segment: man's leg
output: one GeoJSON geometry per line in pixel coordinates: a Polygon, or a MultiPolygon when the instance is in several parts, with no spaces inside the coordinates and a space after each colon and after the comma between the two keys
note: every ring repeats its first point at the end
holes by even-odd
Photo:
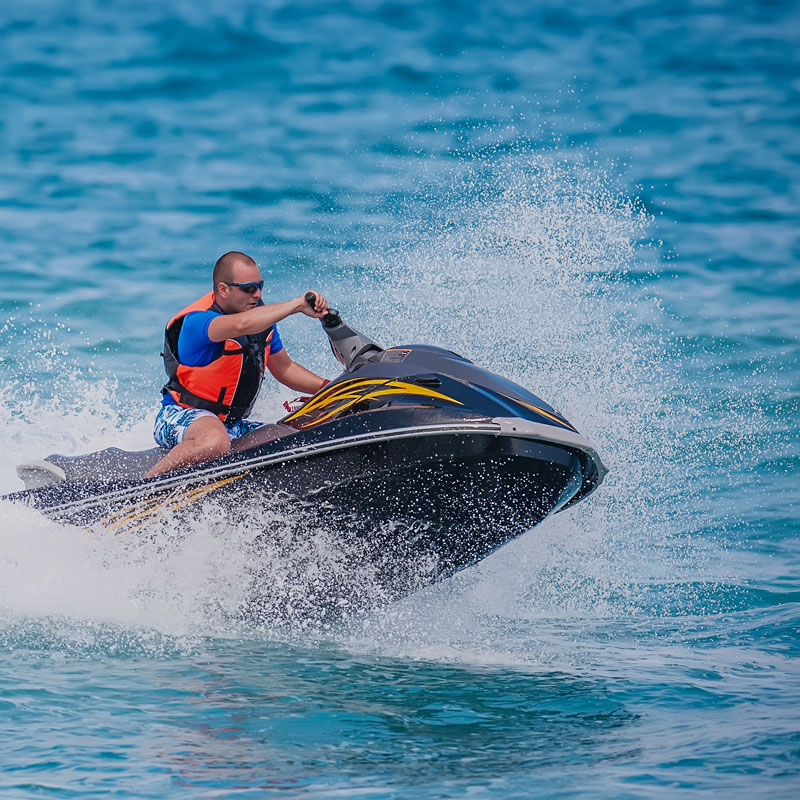
{"type": "Polygon", "coordinates": [[[172,471],[189,464],[214,458],[227,453],[230,449],[230,440],[227,430],[219,418],[209,415],[205,415],[196,419],[188,426],[181,442],[173,447],[164,457],[143,476],[149,478],[172,471]]]}

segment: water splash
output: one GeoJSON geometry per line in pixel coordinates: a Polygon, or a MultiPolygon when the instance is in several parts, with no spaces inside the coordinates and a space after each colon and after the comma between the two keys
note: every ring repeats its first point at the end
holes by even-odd
{"type": "MultiPolygon", "coordinates": [[[[427,217],[414,225],[404,215],[396,241],[373,266],[342,273],[338,294],[356,299],[345,315],[358,327],[388,345],[420,341],[446,346],[529,387],[559,409],[595,443],[612,472],[601,490],[578,507],[549,520],[478,567],[438,588],[365,618],[361,634],[356,623],[335,634],[351,644],[384,632],[383,643],[431,653],[461,647],[476,653],[488,619],[578,621],[660,611],[691,603],[685,586],[703,572],[704,551],[690,536],[696,521],[690,509],[697,489],[687,476],[686,433],[698,411],[670,402],[676,376],[664,318],[648,289],[647,215],[634,203],[611,192],[602,173],[540,158],[460,176],[450,187],[431,190],[427,217]],[[446,623],[429,625],[431,603],[446,623]]],[[[57,616],[160,631],[170,635],[269,635],[275,627],[305,632],[331,630],[320,599],[349,571],[355,593],[382,600],[374,574],[365,565],[354,575],[348,554],[358,551],[356,541],[343,545],[341,531],[323,526],[302,529],[287,507],[249,508],[233,521],[212,504],[179,527],[166,520],[133,541],[55,525],[26,510],[3,505],[2,607],[13,619],[57,616]],[[263,589],[259,602],[251,601],[256,582],[263,589]]],[[[70,368],[67,351],[54,349],[44,337],[56,369],[23,387],[24,364],[4,386],[0,406],[9,445],[2,463],[2,488],[12,491],[14,463],[53,451],[72,453],[110,446],[150,447],[150,408],[115,404],[114,384],[70,368]],[[46,380],[52,395],[36,394],[36,381],[46,380]]],[[[257,410],[264,420],[279,417],[279,393],[262,397],[257,410]]],[[[503,650],[494,638],[487,652],[503,650]]]]}
{"type": "MultiPolygon", "coordinates": [[[[573,509],[548,520],[471,571],[429,594],[381,611],[351,631],[350,646],[372,648],[377,638],[388,651],[518,661],[549,661],[548,650],[563,657],[563,630],[572,625],[715,613],[714,581],[725,580],[724,543],[693,535],[701,527],[704,486],[692,476],[709,457],[694,427],[709,409],[702,387],[681,385],[679,348],[657,298],[649,292],[649,279],[656,266],[647,238],[649,217],[638,205],[609,190],[607,177],[592,170],[534,158],[528,166],[502,167],[478,182],[493,189],[483,194],[462,178],[446,191],[431,192],[438,204],[423,230],[407,230],[409,243],[390,252],[380,264],[367,271],[370,286],[385,286],[381,303],[365,297],[358,308],[368,330],[381,330],[385,344],[434,341],[525,385],[561,410],[596,446],[611,471],[602,489],[573,509]],[[378,319],[377,308],[392,304],[399,312],[378,319]],[[527,631],[518,651],[509,630],[527,631]],[[550,633],[544,638],[534,635],[526,622],[550,633]]],[[[752,423],[752,413],[739,408],[742,424],[752,423]]],[[[737,588],[727,585],[724,594],[731,599],[737,588]]]]}

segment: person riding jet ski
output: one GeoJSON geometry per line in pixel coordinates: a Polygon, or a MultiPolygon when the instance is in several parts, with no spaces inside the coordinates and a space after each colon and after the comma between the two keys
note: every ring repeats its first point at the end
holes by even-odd
{"type": "Polygon", "coordinates": [[[299,392],[314,394],[329,382],[291,359],[282,343],[275,323],[299,312],[313,318],[323,318],[328,312],[328,301],[316,291],[313,306],[307,299],[308,292],[292,300],[266,305],[260,297],[264,282],[256,262],[244,253],[232,251],[220,256],[213,269],[213,290],[177,313],[166,325],[163,358],[168,380],[162,390],[163,400],[154,425],[154,437],[157,444],[171,450],[144,475],[154,477],[190,464],[224,455],[230,451],[232,441],[260,427],[262,423],[247,419],[259,392],[266,368],[281,383],[299,392]]]}
{"type": "Polygon", "coordinates": [[[205,368],[192,368],[180,342],[180,330],[194,318],[187,308],[166,326],[165,364],[169,376],[161,418],[170,414],[200,416],[185,429],[202,422],[222,432],[221,454],[212,459],[207,440],[187,455],[178,443],[165,458],[162,446],[135,453],[114,447],[79,456],[52,455],[17,466],[26,489],[1,498],[37,509],[52,519],[115,533],[146,531],[160,520],[203,515],[206,497],[226,511],[231,525],[245,524],[251,529],[255,571],[243,614],[260,613],[275,589],[279,603],[296,597],[258,570],[258,552],[279,553],[295,534],[275,525],[275,515],[250,515],[251,504],[268,507],[271,500],[292,498],[291,527],[331,533],[324,547],[334,569],[312,569],[314,589],[307,596],[312,608],[349,608],[400,597],[476,563],[549,516],[582,501],[600,485],[607,471],[594,447],[558,410],[524,387],[440,346],[413,343],[384,347],[353,328],[316,293],[274,306],[257,306],[258,272],[253,264],[219,282],[198,307],[200,317],[210,311],[209,338],[226,336],[205,368]],[[343,371],[322,388],[322,379],[304,370],[277,374],[298,389],[317,392],[277,422],[260,426],[230,443],[230,429],[244,422],[259,388],[266,360],[272,372],[276,358],[267,354],[275,339],[274,322],[299,311],[318,318],[343,371]],[[245,308],[227,313],[217,297],[232,285],[253,303],[229,291],[245,308]],[[215,322],[258,316],[259,324],[214,332],[215,322]],[[378,591],[359,597],[355,588],[364,574],[378,591]],[[160,468],[170,473],[144,478],[146,471],[160,468]]]}

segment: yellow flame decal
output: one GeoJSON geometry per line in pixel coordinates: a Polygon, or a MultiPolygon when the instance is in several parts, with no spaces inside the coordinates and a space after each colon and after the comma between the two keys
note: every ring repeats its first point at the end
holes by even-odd
{"type": "Polygon", "coordinates": [[[179,488],[165,495],[159,495],[125,508],[111,514],[99,522],[109,530],[120,530],[131,527],[137,527],[160,514],[166,512],[172,512],[188,506],[220,487],[241,479],[246,473],[225,478],[191,489],[179,488]]]}
{"type": "Polygon", "coordinates": [[[577,429],[576,429],[564,420],[539,407],[522,400],[504,395],[504,397],[524,406],[545,417],[552,420],[562,426],[577,433],[577,429]]]}
{"type": "Polygon", "coordinates": [[[326,414],[310,422],[303,425],[303,427],[309,427],[320,423],[360,401],[372,399],[382,396],[397,394],[410,394],[438,399],[443,399],[458,405],[464,405],[458,401],[440,393],[420,387],[416,387],[410,384],[400,384],[398,388],[384,389],[371,392],[350,397],[349,401],[338,406],[326,414]]]}
{"type": "Polygon", "coordinates": [[[285,421],[289,421],[336,400],[340,395],[345,394],[353,388],[357,386],[369,385],[379,383],[372,379],[366,379],[337,384],[327,387],[320,393],[291,415],[285,418],[285,421]]]}
{"type": "Polygon", "coordinates": [[[459,405],[464,404],[448,396],[430,389],[411,383],[389,379],[382,381],[371,379],[351,381],[337,385],[329,391],[327,389],[285,420],[288,421],[305,416],[311,412],[324,409],[335,404],[335,407],[320,417],[303,424],[302,427],[310,427],[321,423],[358,402],[392,394],[407,394],[444,400],[459,405]],[[375,391],[365,392],[365,387],[375,386],[375,391]]]}

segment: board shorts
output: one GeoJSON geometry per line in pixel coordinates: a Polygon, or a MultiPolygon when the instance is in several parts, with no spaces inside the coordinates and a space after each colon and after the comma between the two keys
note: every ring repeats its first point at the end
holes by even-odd
{"type": "MultiPolygon", "coordinates": [[[[153,434],[156,443],[161,447],[172,448],[183,440],[186,431],[191,423],[202,416],[218,417],[208,410],[185,408],[177,404],[169,404],[161,407],[155,419],[153,434]]],[[[241,420],[226,427],[229,436],[232,441],[262,426],[264,423],[248,420],[241,420]]]]}

